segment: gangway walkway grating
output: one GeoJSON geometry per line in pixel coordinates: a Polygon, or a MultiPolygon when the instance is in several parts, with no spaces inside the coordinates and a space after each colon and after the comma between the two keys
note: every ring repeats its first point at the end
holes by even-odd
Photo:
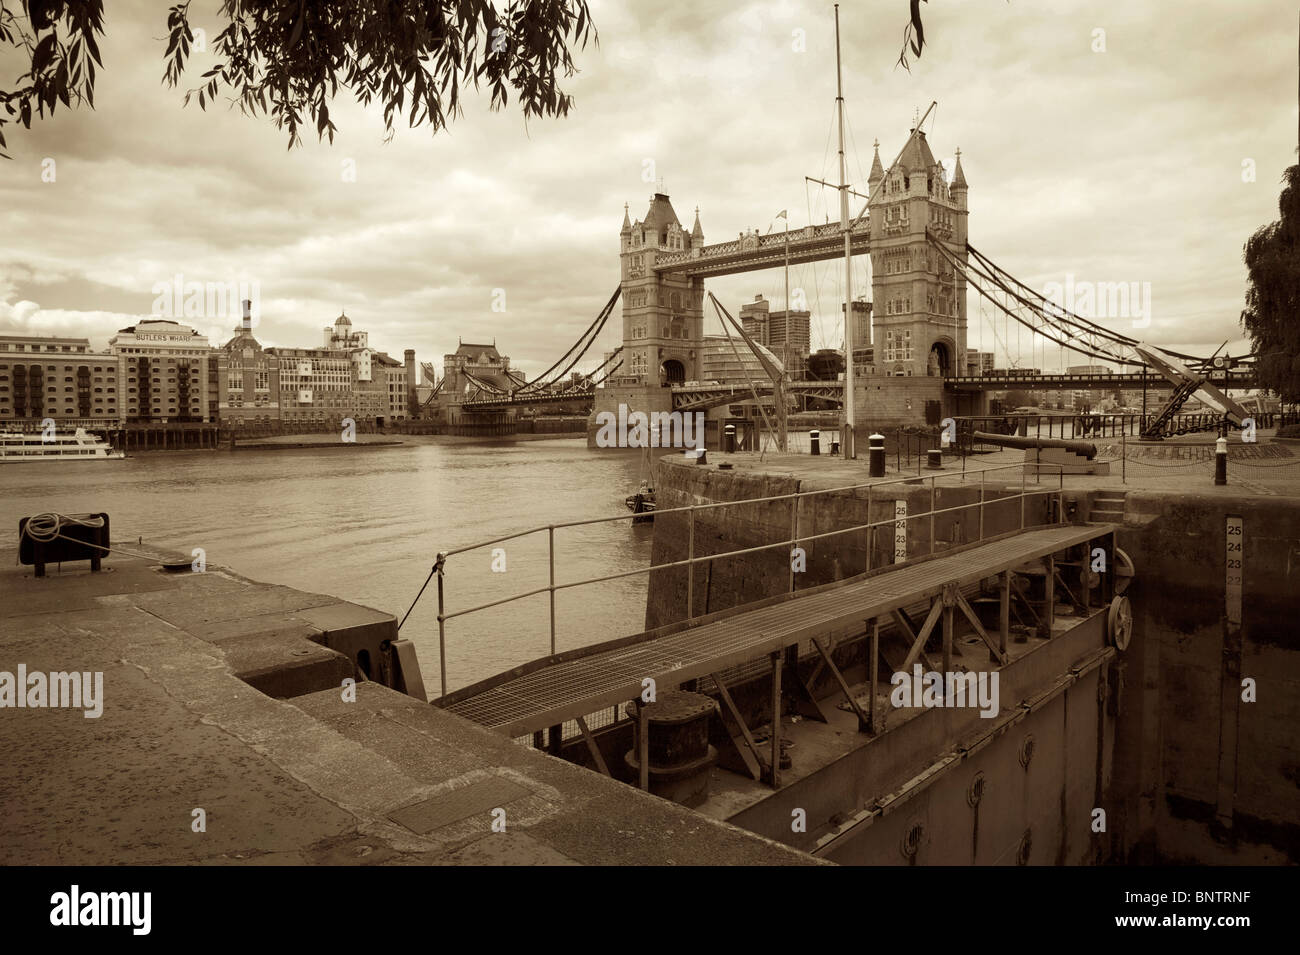
{"type": "Polygon", "coordinates": [[[435,705],[511,737],[523,736],[640,696],[645,678],[653,678],[661,690],[772,653],[850,625],[855,625],[942,593],[946,587],[973,584],[1048,555],[1113,534],[1113,524],[1068,524],[1036,527],[878,573],[864,579],[823,588],[752,610],[739,609],[733,615],[637,643],[618,642],[617,646],[550,663],[495,683],[491,679],[434,701],[435,705]]]}

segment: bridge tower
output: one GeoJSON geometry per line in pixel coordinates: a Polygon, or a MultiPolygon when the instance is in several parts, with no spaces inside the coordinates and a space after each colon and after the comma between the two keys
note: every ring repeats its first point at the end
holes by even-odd
{"type": "MultiPolygon", "coordinates": [[[[620,403],[630,411],[672,411],[671,385],[701,378],[704,313],[704,277],[655,272],[656,256],[671,253],[694,252],[705,245],[697,208],[693,228],[688,232],[681,224],[667,194],[655,193],[643,219],[631,221],[626,205],[620,236],[621,292],[623,341],[622,366],[598,392],[594,412],[610,411],[617,414],[620,403]]],[[[589,443],[594,441],[595,425],[589,426],[589,443]]]]}
{"type": "Polygon", "coordinates": [[[857,369],[859,376],[869,378],[857,391],[857,420],[874,428],[938,422],[938,418],[958,410],[944,394],[943,376],[965,373],[967,340],[966,283],[927,242],[927,232],[945,243],[962,261],[966,261],[968,187],[958,151],[952,182],[945,178],[943,165],[935,160],[923,131],[914,131],[897,163],[887,172],[880,162],[878,142],[869,179],[873,308],[873,365],[857,369]]]}
{"type": "Polygon", "coordinates": [[[704,278],[671,274],[659,275],[654,268],[657,254],[688,251],[703,247],[704,239],[697,208],[693,228],[689,233],[681,225],[667,195],[656,192],[643,220],[630,223],[626,207],[620,238],[620,255],[623,316],[624,362],[619,375],[640,377],[646,385],[663,385],[698,379],[703,331],[704,278]]]}

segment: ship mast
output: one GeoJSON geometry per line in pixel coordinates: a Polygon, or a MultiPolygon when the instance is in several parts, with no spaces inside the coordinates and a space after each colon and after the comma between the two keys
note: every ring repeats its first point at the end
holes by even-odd
{"type": "Polygon", "coordinates": [[[855,417],[854,398],[853,327],[851,253],[851,235],[844,133],[844,105],[839,28],[839,3],[835,7],[839,179],[841,227],[844,239],[844,290],[845,300],[844,321],[845,375],[843,394],[843,425],[841,429],[841,441],[844,460],[856,458],[854,435],[855,417]]]}

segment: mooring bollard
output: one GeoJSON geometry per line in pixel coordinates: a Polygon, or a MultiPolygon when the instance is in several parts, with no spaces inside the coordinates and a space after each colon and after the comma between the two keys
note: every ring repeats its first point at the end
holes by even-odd
{"type": "Polygon", "coordinates": [[[734,453],[736,446],[736,430],[734,424],[727,424],[724,428],[724,441],[723,450],[727,453],[734,453]]]}
{"type": "Polygon", "coordinates": [[[1216,447],[1215,454],[1216,456],[1214,484],[1218,486],[1226,485],[1227,481],[1227,458],[1228,452],[1227,448],[1228,444],[1226,437],[1219,437],[1216,441],[1216,447]]]}
{"type": "Polygon", "coordinates": [[[942,469],[942,450],[938,449],[932,449],[927,451],[927,469],[933,469],[935,470],[942,469]]]}
{"type": "Polygon", "coordinates": [[[885,459],[884,436],[877,433],[869,436],[869,477],[883,477],[885,473],[885,459]]]}
{"type": "Polygon", "coordinates": [[[815,429],[809,431],[810,449],[811,456],[820,456],[820,431],[815,429]]]}

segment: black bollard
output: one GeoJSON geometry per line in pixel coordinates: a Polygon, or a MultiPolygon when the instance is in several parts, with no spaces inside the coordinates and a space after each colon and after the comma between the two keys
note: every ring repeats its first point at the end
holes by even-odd
{"type": "Polygon", "coordinates": [[[869,477],[883,477],[885,473],[885,459],[884,436],[877,433],[869,436],[869,477]]]}
{"type": "Polygon", "coordinates": [[[734,453],[736,446],[736,430],[734,424],[727,424],[724,428],[724,434],[723,451],[727,453],[734,453]]]}
{"type": "Polygon", "coordinates": [[[810,450],[811,455],[816,456],[820,456],[820,434],[819,430],[809,430],[810,450]]]}
{"type": "Polygon", "coordinates": [[[927,450],[927,469],[942,469],[942,450],[936,449],[927,450]]]}
{"type": "Polygon", "coordinates": [[[1228,455],[1227,446],[1227,439],[1224,437],[1220,437],[1216,440],[1215,463],[1215,471],[1214,484],[1219,487],[1227,484],[1227,459],[1228,455]]]}

